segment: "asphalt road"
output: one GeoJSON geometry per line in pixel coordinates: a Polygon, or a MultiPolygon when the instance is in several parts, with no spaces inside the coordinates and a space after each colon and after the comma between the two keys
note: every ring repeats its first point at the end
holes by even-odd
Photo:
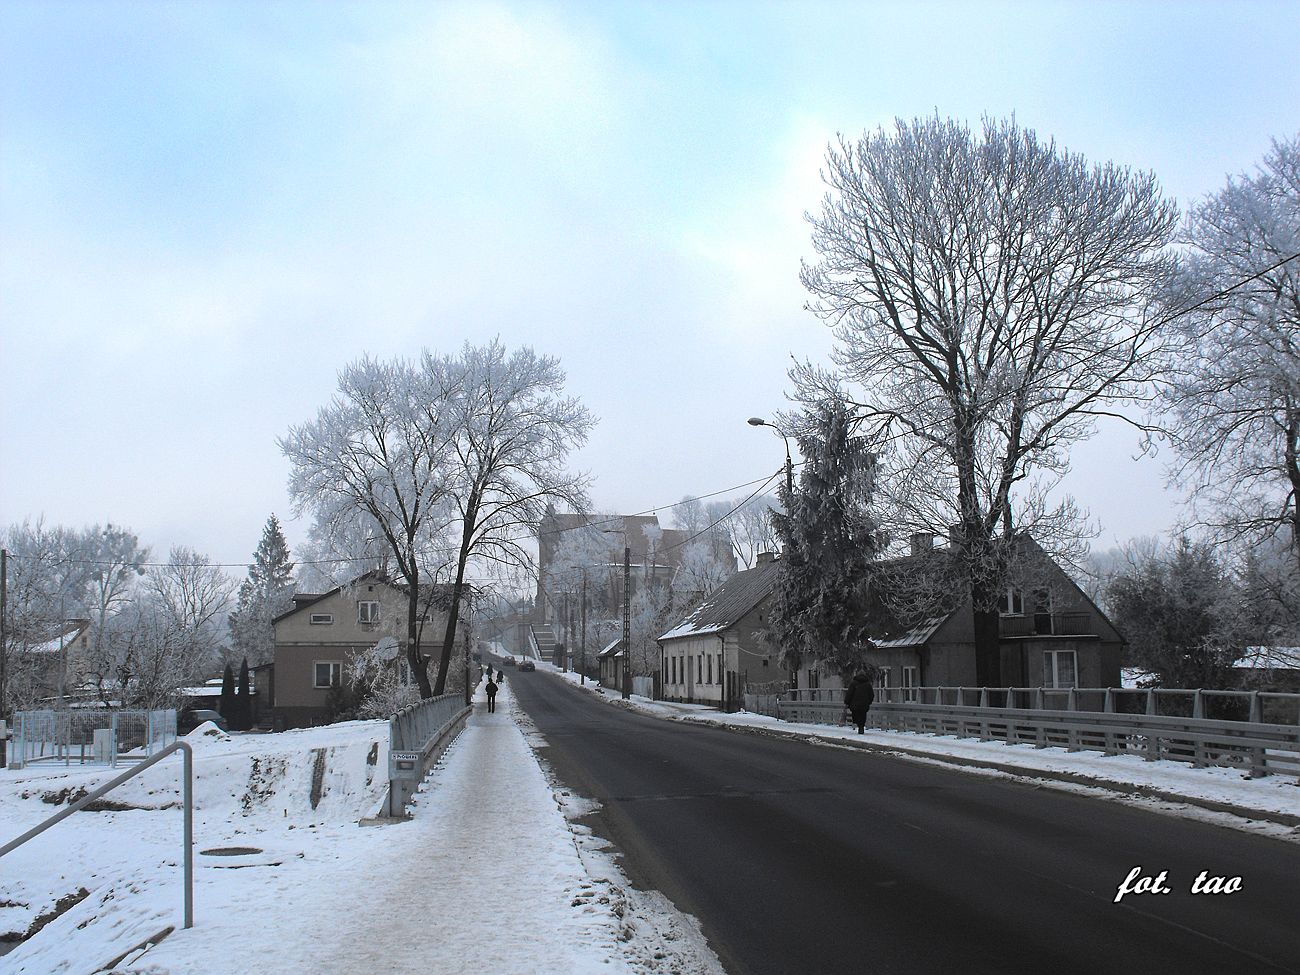
{"type": "Polygon", "coordinates": [[[1051,973],[1300,973],[1300,845],[1125,807],[1121,804],[845,749],[686,725],[627,712],[541,672],[509,675],[512,693],[547,741],[541,753],[564,786],[601,804],[589,824],[623,851],[623,868],[638,887],[658,889],[697,919],[730,975],[796,975],[800,973],[1051,973]],[[1168,894],[1130,894],[1115,904],[1116,891],[1136,865],[1152,877],[1165,870],[1168,894]],[[1190,887],[1203,870],[1210,876],[1241,877],[1241,890],[1231,894],[1191,894],[1190,887]]]}

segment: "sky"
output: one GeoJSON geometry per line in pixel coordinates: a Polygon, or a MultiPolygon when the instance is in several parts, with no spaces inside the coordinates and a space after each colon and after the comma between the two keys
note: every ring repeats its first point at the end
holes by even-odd
{"type": "MultiPolygon", "coordinates": [[[[248,562],[272,511],[283,520],[291,547],[305,537],[306,519],[294,519],[279,438],[331,400],[339,370],[366,353],[386,359],[500,340],[557,357],[599,424],[573,464],[593,475],[596,508],[640,513],[765,477],[784,462],[781,440],[744,422],[785,408],[792,360],[826,361],[832,342],[826,326],[805,309],[799,261],[813,259],[804,214],[821,204],[820,164],[832,139],[932,113],[968,121],[1008,116],[1090,159],[1150,170],[1183,206],[1257,164],[1273,138],[1300,132],[1300,7],[1292,3],[479,3],[407,4],[0,2],[0,525],[38,518],[72,527],[107,521],[132,527],[157,555],[182,544],[225,564],[248,562]]],[[[1169,529],[1182,510],[1164,484],[1164,456],[1135,460],[1137,437],[1116,423],[1075,449],[1067,488],[1100,529],[1094,548],[1169,529]]]]}

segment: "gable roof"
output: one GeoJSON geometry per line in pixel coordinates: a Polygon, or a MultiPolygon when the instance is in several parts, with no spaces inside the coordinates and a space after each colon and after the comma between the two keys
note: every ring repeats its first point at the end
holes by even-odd
{"type": "MultiPolygon", "coordinates": [[[[304,593],[295,593],[293,597],[293,606],[272,619],[273,624],[322,601],[342,591],[369,581],[385,585],[402,595],[406,595],[407,587],[404,583],[390,579],[378,569],[368,571],[347,583],[320,594],[304,593]]],[[[445,608],[450,602],[450,596],[454,587],[447,583],[436,583],[428,586],[421,585],[421,590],[438,594],[443,597],[436,608],[445,608]]],[[[465,582],[463,592],[467,595],[476,591],[475,587],[465,582]]]]}
{"type": "Polygon", "coordinates": [[[90,628],[91,621],[87,619],[70,619],[57,626],[45,637],[37,642],[22,647],[23,652],[35,654],[57,654],[62,650],[68,648],[90,628]]]}
{"type": "Polygon", "coordinates": [[[777,559],[759,563],[753,568],[738,572],[672,628],[656,639],[662,641],[723,632],[736,624],[774,592],[777,576],[777,559]]]}

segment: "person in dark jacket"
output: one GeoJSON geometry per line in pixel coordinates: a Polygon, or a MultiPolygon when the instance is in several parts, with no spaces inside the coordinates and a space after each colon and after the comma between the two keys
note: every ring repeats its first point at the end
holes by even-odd
{"type": "Polygon", "coordinates": [[[844,702],[851,714],[859,734],[863,734],[867,713],[874,700],[874,694],[870,677],[864,672],[856,673],[845,693],[844,702]]]}
{"type": "Polygon", "coordinates": [[[488,700],[488,710],[490,714],[495,711],[495,701],[498,689],[497,685],[489,675],[485,689],[488,700]]]}

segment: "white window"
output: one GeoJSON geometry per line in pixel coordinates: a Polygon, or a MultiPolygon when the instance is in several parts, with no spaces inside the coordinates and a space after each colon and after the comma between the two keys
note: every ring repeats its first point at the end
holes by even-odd
{"type": "Polygon", "coordinates": [[[875,684],[878,689],[888,689],[891,685],[891,668],[887,667],[881,667],[878,672],[875,684]]]}
{"type": "Polygon", "coordinates": [[[1072,650],[1060,650],[1056,651],[1045,651],[1043,658],[1043,686],[1050,688],[1068,688],[1077,687],[1077,661],[1076,652],[1072,650]]]}
{"type": "Polygon", "coordinates": [[[820,688],[820,672],[812,667],[807,670],[807,688],[812,689],[820,688]]]}
{"type": "Polygon", "coordinates": [[[341,685],[341,663],[334,661],[319,661],[314,663],[314,688],[326,688],[337,687],[341,685]]]}
{"type": "Polygon", "coordinates": [[[918,685],[919,679],[919,669],[915,666],[902,666],[902,685],[904,689],[904,701],[917,701],[917,693],[915,689],[918,685]]]}
{"type": "Polygon", "coordinates": [[[1003,616],[1018,616],[1024,614],[1024,605],[1023,594],[1010,586],[1006,591],[1001,594],[999,600],[999,613],[1003,616]]]}
{"type": "Polygon", "coordinates": [[[359,624],[374,624],[379,622],[379,602],[371,600],[363,600],[357,602],[358,610],[358,615],[357,619],[359,624]]]}
{"type": "Polygon", "coordinates": [[[314,613],[310,615],[310,625],[332,625],[334,621],[333,614],[325,613],[314,613]]]}

